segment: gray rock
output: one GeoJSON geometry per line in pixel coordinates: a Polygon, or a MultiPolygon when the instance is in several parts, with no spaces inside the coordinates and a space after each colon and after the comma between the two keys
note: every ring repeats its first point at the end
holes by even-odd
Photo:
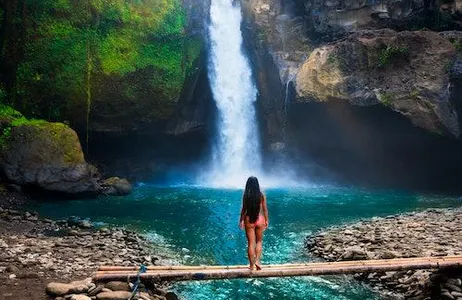
{"type": "Polygon", "coordinates": [[[457,299],[455,297],[451,295],[447,290],[446,292],[442,293],[443,300],[444,299],[453,300],[457,299]]]}
{"type": "Polygon", "coordinates": [[[19,272],[19,268],[14,265],[11,265],[7,267],[6,270],[7,273],[17,273],[19,272]]]}
{"type": "Polygon", "coordinates": [[[461,279],[457,278],[449,278],[447,281],[448,284],[452,284],[457,286],[461,286],[462,284],[462,283],[461,279]]]}
{"type": "Polygon", "coordinates": [[[103,290],[104,286],[100,285],[93,289],[88,291],[88,296],[93,297],[91,296],[95,296],[103,290]]]}
{"type": "Polygon", "coordinates": [[[63,296],[69,294],[69,291],[75,286],[68,284],[54,282],[50,283],[49,283],[46,288],[46,293],[53,296],[63,296]]]}
{"type": "Polygon", "coordinates": [[[113,291],[130,291],[130,288],[128,283],[126,282],[116,281],[112,281],[105,284],[105,288],[107,288],[113,291]]]}
{"type": "Polygon", "coordinates": [[[76,294],[80,294],[89,292],[88,291],[88,286],[85,284],[78,284],[76,285],[72,285],[72,287],[69,291],[69,293],[76,294]]]}
{"type": "Polygon", "coordinates": [[[178,296],[173,292],[168,292],[165,294],[165,298],[168,300],[179,300],[178,296]]]}
{"type": "Polygon", "coordinates": [[[398,253],[395,251],[387,250],[383,250],[385,251],[380,252],[378,256],[380,260],[381,259],[391,259],[395,258],[400,257],[399,253],[398,253]]]}
{"type": "Polygon", "coordinates": [[[111,195],[127,195],[131,193],[132,191],[132,186],[128,180],[119,178],[120,177],[111,177],[101,182],[102,191],[104,194],[111,195]]]}
{"type": "Polygon", "coordinates": [[[72,295],[70,298],[70,300],[91,300],[91,298],[85,295],[72,295]]]}
{"type": "Polygon", "coordinates": [[[462,288],[458,286],[448,283],[447,284],[446,282],[445,287],[452,291],[461,292],[462,292],[462,288]]]}
{"type": "Polygon", "coordinates": [[[111,292],[105,292],[99,293],[96,297],[97,300],[127,300],[131,295],[131,293],[126,291],[113,291],[111,292]]]}

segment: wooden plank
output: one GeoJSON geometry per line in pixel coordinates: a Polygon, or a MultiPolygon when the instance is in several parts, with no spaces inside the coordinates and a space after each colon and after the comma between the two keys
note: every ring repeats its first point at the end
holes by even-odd
{"type": "MultiPolygon", "coordinates": [[[[392,263],[394,264],[412,262],[418,260],[422,260],[430,261],[436,259],[440,261],[445,261],[460,260],[462,257],[456,256],[454,257],[440,257],[406,258],[387,259],[377,260],[342,261],[334,262],[317,262],[293,264],[264,265],[264,268],[290,268],[309,267],[335,265],[354,265],[385,264],[392,263]]],[[[146,270],[154,270],[158,271],[167,270],[198,270],[221,269],[238,269],[247,268],[249,265],[225,266],[183,266],[148,266],[146,270]]],[[[138,271],[140,267],[134,266],[135,267],[112,266],[99,266],[98,271],[112,272],[127,271],[138,271]]]]}
{"type": "MultiPolygon", "coordinates": [[[[162,280],[203,280],[222,279],[245,278],[273,277],[304,276],[332,275],[345,274],[394,271],[422,269],[435,269],[455,267],[462,267],[462,256],[456,256],[452,257],[439,257],[407,258],[380,260],[349,261],[294,264],[270,265],[262,265],[263,269],[259,271],[251,271],[245,266],[160,266],[148,267],[147,272],[140,275],[141,278],[148,278],[162,280]]],[[[97,272],[94,278],[96,281],[123,280],[136,277],[138,269],[137,267],[116,267],[102,266],[97,272]]]]}

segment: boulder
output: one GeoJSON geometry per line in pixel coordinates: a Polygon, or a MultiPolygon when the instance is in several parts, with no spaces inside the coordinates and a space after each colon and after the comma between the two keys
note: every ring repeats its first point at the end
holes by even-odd
{"type": "Polygon", "coordinates": [[[75,294],[71,296],[70,299],[71,300],[91,300],[91,298],[85,295],[77,295],[79,294],[75,295],[75,294]]]}
{"type": "Polygon", "coordinates": [[[101,182],[102,193],[103,193],[107,195],[127,195],[131,193],[132,191],[132,186],[128,180],[117,177],[111,177],[101,182]]]}
{"type": "Polygon", "coordinates": [[[173,292],[167,292],[165,296],[166,299],[169,300],[177,300],[179,299],[177,295],[173,292]]]}
{"type": "Polygon", "coordinates": [[[126,282],[116,281],[112,281],[105,284],[105,288],[107,288],[113,291],[130,291],[130,287],[128,283],[126,282]]]}
{"type": "Polygon", "coordinates": [[[400,257],[401,255],[395,251],[388,250],[384,250],[378,254],[378,258],[381,259],[392,259],[400,257]]]}
{"type": "Polygon", "coordinates": [[[396,32],[392,30],[375,30],[356,33],[341,41],[315,49],[300,69],[296,78],[297,102],[329,102],[342,101],[354,106],[368,106],[381,105],[402,115],[408,119],[416,126],[431,132],[455,137],[459,137],[458,115],[450,101],[449,76],[450,67],[456,55],[456,50],[453,44],[439,34],[428,31],[406,32],[396,32]]]}
{"type": "Polygon", "coordinates": [[[367,254],[365,251],[358,247],[348,247],[350,248],[346,248],[344,253],[340,256],[339,260],[346,260],[344,261],[351,260],[363,260],[368,259],[367,254]]]}
{"type": "Polygon", "coordinates": [[[70,284],[59,283],[55,282],[52,282],[48,284],[46,288],[46,293],[53,296],[63,296],[69,294],[70,290],[75,287],[74,286],[70,284]]]}
{"type": "Polygon", "coordinates": [[[97,300],[128,300],[131,295],[131,293],[126,291],[113,291],[111,292],[105,292],[99,293],[96,297],[97,300]]]}
{"type": "Polygon", "coordinates": [[[26,121],[12,126],[9,134],[2,136],[2,146],[0,150],[0,169],[8,180],[16,184],[36,187],[48,191],[72,194],[87,193],[96,193],[100,188],[98,181],[100,176],[96,168],[85,161],[79,139],[75,131],[61,123],[51,123],[43,121],[26,121]]]}
{"type": "Polygon", "coordinates": [[[90,289],[88,292],[88,296],[93,297],[91,296],[95,296],[103,290],[104,286],[102,286],[100,285],[93,289],[90,289]]]}

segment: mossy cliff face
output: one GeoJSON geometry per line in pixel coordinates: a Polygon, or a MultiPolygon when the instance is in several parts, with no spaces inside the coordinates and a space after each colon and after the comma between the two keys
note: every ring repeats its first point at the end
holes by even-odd
{"type": "MultiPolygon", "coordinates": [[[[191,19],[195,13],[185,9],[181,0],[153,0],[129,2],[120,0],[106,1],[95,0],[77,1],[64,0],[58,1],[38,1],[18,0],[3,5],[2,10],[5,25],[0,28],[0,36],[3,50],[2,60],[4,64],[2,71],[4,90],[7,94],[5,101],[13,105],[27,116],[50,120],[69,121],[72,127],[93,131],[119,133],[163,130],[162,126],[173,116],[178,106],[180,96],[187,78],[196,74],[194,66],[203,48],[203,37],[192,30],[191,19]]],[[[186,6],[191,10],[198,10],[196,6],[186,6]]]]}

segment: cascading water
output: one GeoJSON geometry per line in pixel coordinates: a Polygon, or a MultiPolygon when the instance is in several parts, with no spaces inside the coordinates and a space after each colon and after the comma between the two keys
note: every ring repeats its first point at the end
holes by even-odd
{"type": "Polygon", "coordinates": [[[242,50],[243,39],[240,28],[241,22],[241,10],[237,1],[229,0],[212,0],[210,11],[211,20],[209,30],[211,42],[209,68],[209,74],[213,96],[218,109],[217,139],[213,151],[213,165],[207,181],[213,186],[242,186],[248,176],[258,174],[261,168],[260,146],[254,104],[256,100],[257,91],[252,78],[251,69],[248,61],[242,50]]]}

